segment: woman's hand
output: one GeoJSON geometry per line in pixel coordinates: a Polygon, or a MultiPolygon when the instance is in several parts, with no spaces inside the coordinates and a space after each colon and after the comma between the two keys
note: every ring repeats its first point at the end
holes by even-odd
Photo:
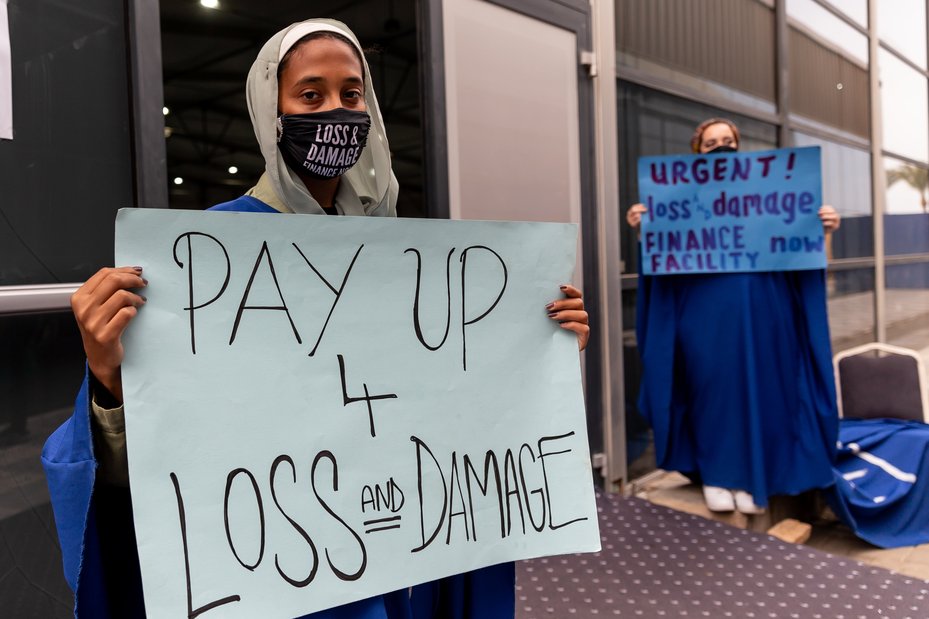
{"type": "Polygon", "coordinates": [[[589,339],[589,333],[588,314],[585,310],[581,291],[570,285],[564,285],[560,288],[567,298],[554,301],[545,306],[549,317],[558,322],[560,327],[576,333],[579,350],[585,350],[589,339]]]}
{"type": "Polygon", "coordinates": [[[840,227],[841,216],[832,206],[824,205],[819,209],[818,214],[823,226],[824,232],[829,233],[833,232],[840,227]]]}
{"type": "Polygon", "coordinates": [[[118,402],[122,403],[122,394],[120,368],[124,353],[121,337],[129,323],[137,315],[137,308],[145,304],[145,298],[129,290],[146,286],[148,281],[142,279],[142,267],[122,267],[118,268],[103,268],[86,281],[71,297],[71,306],[81,334],[90,371],[100,384],[108,390],[118,402]]]}
{"type": "Polygon", "coordinates": [[[647,208],[642,203],[638,203],[631,206],[626,213],[626,221],[634,230],[638,230],[641,224],[642,216],[647,212],[647,208]]]}

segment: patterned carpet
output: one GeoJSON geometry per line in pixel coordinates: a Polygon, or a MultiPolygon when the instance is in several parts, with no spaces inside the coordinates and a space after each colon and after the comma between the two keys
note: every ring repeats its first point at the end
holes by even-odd
{"type": "Polygon", "coordinates": [[[590,617],[752,619],[926,619],[929,615],[929,583],[800,546],[784,543],[774,538],[685,514],[641,500],[597,494],[603,550],[596,554],[559,556],[522,562],[517,569],[517,618],[526,619],[590,617]]]}

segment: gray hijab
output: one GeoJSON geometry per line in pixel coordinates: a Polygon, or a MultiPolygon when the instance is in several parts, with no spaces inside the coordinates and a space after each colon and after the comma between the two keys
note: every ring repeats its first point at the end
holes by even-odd
{"type": "MultiPolygon", "coordinates": [[[[295,42],[309,33],[320,31],[331,31],[345,36],[361,51],[357,38],[345,24],[332,19],[312,19],[294,24],[277,33],[263,46],[249,72],[247,80],[247,103],[254,130],[266,163],[266,171],[255,188],[248,192],[278,208],[291,212],[309,214],[324,214],[323,209],[309,193],[300,178],[289,169],[279,152],[277,140],[278,92],[277,72],[280,60],[295,42]]],[[[367,143],[357,164],[342,176],[336,202],[337,209],[344,215],[396,216],[396,203],[398,184],[392,172],[389,148],[383,121],[371,81],[369,68],[362,52],[366,107],[372,121],[367,143]]]]}

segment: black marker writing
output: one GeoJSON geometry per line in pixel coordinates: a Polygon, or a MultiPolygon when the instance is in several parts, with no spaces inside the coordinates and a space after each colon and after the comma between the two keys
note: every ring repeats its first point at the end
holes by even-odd
{"type": "Polygon", "coordinates": [[[265,521],[263,504],[257,482],[253,474],[245,468],[239,468],[230,472],[227,477],[224,496],[224,516],[225,530],[229,547],[238,562],[249,571],[254,571],[262,560],[265,547],[265,521]],[[258,556],[254,564],[248,564],[243,561],[236,550],[235,545],[232,539],[229,518],[229,502],[232,486],[235,479],[240,474],[245,474],[251,482],[255,497],[259,513],[260,543],[258,556]]]}
{"type": "Polygon", "coordinates": [[[445,477],[440,464],[426,444],[422,440],[412,435],[410,439],[416,446],[417,473],[418,475],[418,496],[420,511],[420,519],[422,544],[410,551],[413,553],[419,552],[431,544],[438,534],[444,521],[447,510],[447,506],[448,492],[446,486],[445,477]],[[424,499],[422,465],[423,461],[421,453],[423,449],[427,452],[435,464],[438,471],[441,477],[443,490],[442,513],[436,527],[427,541],[425,534],[424,513],[424,499]]]}
{"type": "Polygon", "coordinates": [[[530,443],[522,443],[518,449],[510,448],[499,454],[490,449],[485,453],[483,475],[479,475],[469,455],[454,452],[442,457],[448,468],[444,468],[436,454],[424,441],[414,436],[409,437],[415,445],[418,482],[418,506],[420,514],[421,545],[410,552],[420,552],[433,543],[442,528],[446,528],[446,544],[451,543],[453,519],[460,517],[463,521],[466,534],[463,541],[478,541],[476,522],[493,510],[483,509],[475,512],[473,505],[475,492],[471,482],[474,478],[481,495],[486,499],[495,490],[498,508],[501,539],[516,535],[531,535],[568,526],[589,519],[582,516],[562,522],[554,522],[551,480],[557,477],[554,467],[559,466],[556,456],[574,451],[570,448],[546,452],[548,445],[575,436],[574,431],[562,435],[541,437],[536,451],[530,443]],[[437,518],[434,525],[426,525],[427,511],[430,519],[437,518]],[[434,481],[427,490],[424,481],[427,477],[434,481]],[[536,480],[534,484],[527,479],[529,470],[536,480]],[[462,473],[465,478],[464,489],[459,479],[462,473]],[[442,485],[442,493],[438,492],[439,479],[442,485]],[[464,461],[461,469],[458,463],[460,457],[464,461]],[[526,527],[526,515],[532,527],[526,527]]]}
{"type": "Polygon", "coordinates": [[[509,535],[512,530],[512,521],[511,498],[515,496],[521,522],[522,533],[526,533],[525,520],[523,512],[523,505],[519,490],[518,478],[516,472],[515,459],[511,450],[507,450],[504,457],[504,500],[506,504],[507,512],[507,534],[509,535]]]}
{"type": "Polygon", "coordinates": [[[449,514],[446,541],[447,546],[450,542],[453,522],[455,517],[459,516],[463,517],[463,522],[467,540],[470,540],[470,534],[468,528],[468,514],[462,489],[459,475],[456,455],[453,451],[449,487],[450,487],[449,514]],[[460,511],[455,511],[455,497],[457,493],[461,507],[460,511]]]}
{"type": "Polygon", "coordinates": [[[312,553],[312,566],[306,578],[299,580],[289,577],[282,569],[279,562],[279,556],[275,552],[275,566],[281,577],[294,587],[302,588],[310,584],[313,580],[317,572],[319,562],[317,549],[312,539],[303,528],[284,511],[278,500],[275,488],[275,474],[278,467],[282,462],[288,463],[292,471],[293,482],[296,483],[296,468],[291,457],[287,455],[280,455],[274,461],[270,470],[270,484],[273,501],[278,510],[305,541],[308,545],[312,553]]]}
{"type": "Polygon", "coordinates": [[[399,522],[402,519],[400,515],[370,520],[364,522],[363,524],[366,529],[364,534],[369,534],[382,531],[397,529],[401,526],[399,522]]]}
{"type": "Polygon", "coordinates": [[[445,331],[441,341],[435,347],[426,342],[421,328],[420,317],[421,272],[422,268],[422,261],[420,252],[414,248],[408,248],[403,253],[414,252],[417,260],[416,285],[414,296],[413,313],[413,320],[415,332],[418,339],[422,345],[431,351],[437,350],[443,346],[448,336],[450,328],[451,303],[450,280],[450,272],[451,258],[455,250],[454,246],[449,252],[447,257],[446,274],[447,310],[445,331]]]}
{"type": "Polygon", "coordinates": [[[192,591],[186,517],[183,499],[178,479],[175,473],[171,471],[170,478],[173,484],[176,496],[177,502],[183,548],[185,569],[188,619],[194,619],[198,616],[206,612],[215,608],[229,603],[242,601],[239,595],[228,596],[217,600],[194,609],[192,599],[193,598],[192,591]]]}
{"type": "Polygon", "coordinates": [[[462,359],[464,372],[467,368],[466,327],[474,324],[485,318],[497,305],[501,299],[507,286],[508,276],[506,264],[497,252],[485,246],[476,245],[469,247],[462,251],[460,258],[461,266],[461,289],[462,293],[461,304],[462,359]],[[466,319],[466,269],[467,253],[474,250],[483,250],[491,253],[496,257],[503,269],[503,283],[496,298],[490,306],[482,313],[476,317],[471,319],[466,319]]]}
{"type": "Polygon", "coordinates": [[[195,311],[213,303],[226,291],[230,278],[231,268],[229,255],[222,243],[213,236],[199,232],[188,232],[178,236],[173,245],[173,255],[176,263],[181,269],[187,264],[188,278],[188,295],[189,305],[183,309],[189,312],[189,318],[191,345],[192,354],[196,354],[195,322],[195,311]],[[194,287],[193,248],[192,239],[195,236],[205,237],[213,241],[222,249],[226,264],[224,280],[218,292],[210,300],[195,305],[194,296],[194,287]],[[178,245],[185,237],[187,241],[187,256],[186,263],[181,261],[178,257],[178,245]]]}
{"type": "Polygon", "coordinates": [[[537,458],[528,444],[523,444],[519,450],[518,463],[520,481],[523,491],[523,496],[530,521],[533,527],[537,532],[541,532],[545,528],[546,510],[545,492],[540,487],[529,492],[525,476],[525,470],[523,464],[523,458],[524,452],[528,452],[534,464],[537,458]],[[540,495],[542,511],[542,516],[539,524],[536,524],[533,514],[529,494],[540,495]]]}
{"type": "Polygon", "coordinates": [[[331,306],[325,322],[315,344],[309,353],[309,356],[314,356],[319,346],[326,329],[344,290],[346,284],[357,259],[364,245],[359,246],[350,263],[345,273],[338,290],[320,273],[296,244],[292,243],[293,246],[301,256],[310,268],[317,276],[334,294],[335,298],[331,306]]]}
{"type": "Polygon", "coordinates": [[[477,541],[471,484],[472,475],[478,479],[477,485],[482,495],[486,497],[489,491],[490,480],[489,475],[492,465],[500,516],[500,534],[502,539],[506,534],[501,479],[498,461],[495,452],[488,450],[485,455],[483,477],[483,484],[477,477],[477,472],[474,468],[469,455],[465,454],[463,460],[468,497],[472,528],[472,538],[477,541]]]}
{"type": "Polygon", "coordinates": [[[382,487],[378,484],[364,486],[361,495],[361,512],[365,514],[369,507],[373,511],[378,512],[386,510],[396,513],[402,508],[405,503],[405,495],[402,490],[392,477],[382,487]]]}
{"type": "Polygon", "coordinates": [[[362,401],[366,402],[369,420],[369,429],[371,437],[375,437],[376,433],[371,402],[375,400],[394,399],[398,397],[396,394],[390,394],[370,395],[367,384],[363,382],[363,386],[365,397],[348,397],[345,374],[345,365],[343,355],[337,355],[339,366],[343,399],[343,406],[347,406],[352,403],[362,401]]]}
{"type": "Polygon", "coordinates": [[[365,546],[360,536],[338,515],[331,508],[320,496],[316,486],[316,473],[317,467],[322,459],[328,459],[332,464],[333,469],[332,480],[332,487],[334,491],[338,492],[338,466],[334,454],[327,449],[318,453],[313,462],[311,470],[311,482],[313,491],[319,503],[327,513],[346,528],[356,541],[360,548],[362,557],[360,566],[355,572],[349,573],[336,568],[331,559],[328,548],[326,550],[326,558],[331,570],[342,581],[354,581],[359,579],[367,568],[367,554],[365,546]]]}
{"type": "Polygon", "coordinates": [[[249,279],[237,312],[229,342],[230,345],[234,342],[241,318],[244,310],[263,310],[284,311],[298,343],[303,343],[285,302],[281,291],[275,271],[274,265],[269,252],[266,240],[262,245],[249,279]],[[281,302],[280,306],[247,306],[246,304],[257,272],[265,256],[267,256],[267,260],[273,282],[281,302]]]}
{"type": "Polygon", "coordinates": [[[548,452],[544,451],[543,446],[546,443],[557,441],[574,436],[574,431],[564,434],[539,438],[538,445],[539,458],[542,463],[543,476],[546,490],[546,497],[550,519],[549,529],[555,530],[576,522],[587,520],[587,517],[579,517],[556,525],[554,522],[554,514],[552,510],[551,492],[549,486],[549,480],[547,470],[546,459],[550,459],[554,455],[569,453],[572,449],[566,449],[559,451],[548,452]]]}

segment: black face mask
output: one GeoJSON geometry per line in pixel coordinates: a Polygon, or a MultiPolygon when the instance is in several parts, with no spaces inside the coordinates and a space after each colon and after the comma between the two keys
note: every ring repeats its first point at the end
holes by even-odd
{"type": "Polygon", "coordinates": [[[705,154],[729,153],[733,152],[737,152],[737,148],[730,145],[720,145],[710,150],[705,154]]]}
{"type": "Polygon", "coordinates": [[[366,143],[371,121],[367,112],[339,108],[323,112],[296,114],[282,114],[278,119],[278,146],[286,164],[295,172],[322,179],[331,179],[342,175],[356,164],[366,143]]]}

